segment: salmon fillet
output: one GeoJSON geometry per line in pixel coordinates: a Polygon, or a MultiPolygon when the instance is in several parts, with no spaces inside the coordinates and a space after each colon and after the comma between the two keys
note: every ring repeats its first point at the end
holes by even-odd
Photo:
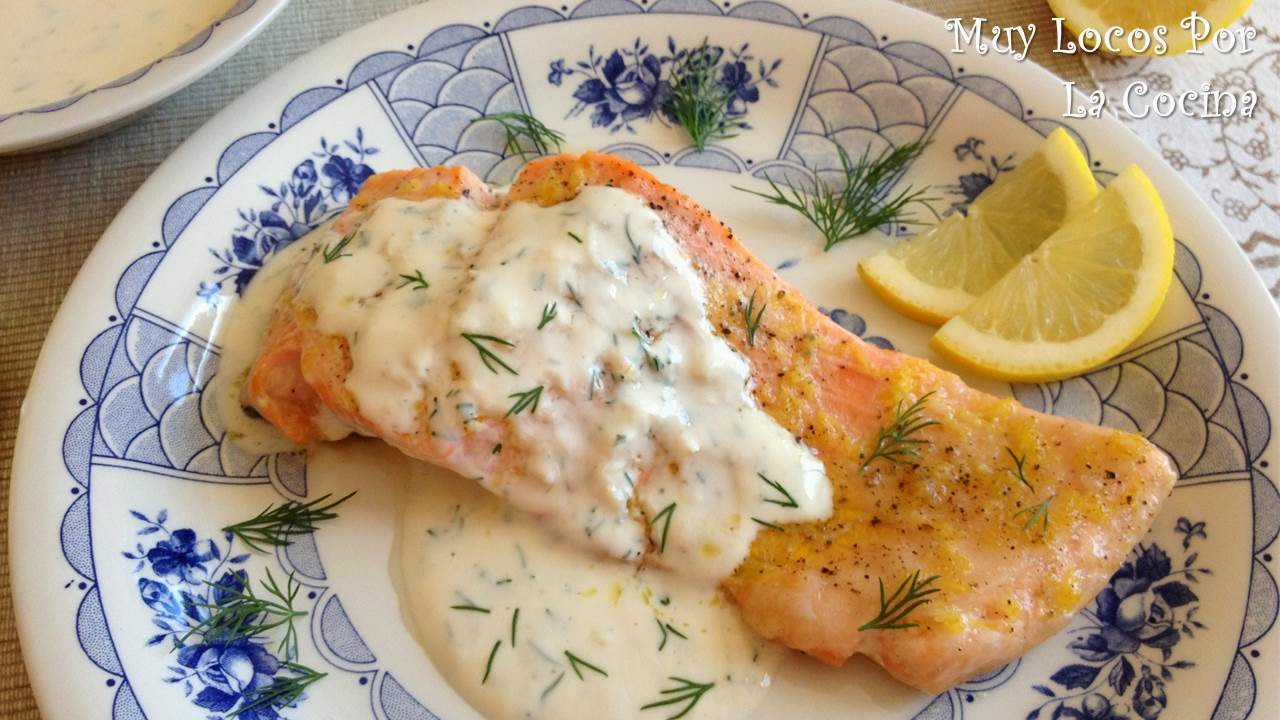
{"type": "MultiPolygon", "coordinates": [[[[1015,659],[1060,629],[1101,589],[1149,527],[1177,477],[1168,458],[1141,436],[1030,411],[1016,402],[980,392],[924,360],[872,346],[838,326],[746,250],[730,229],[693,201],[628,161],[602,153],[544,158],[527,165],[502,201],[465,169],[443,168],[394,171],[372,177],[336,224],[345,233],[378,198],[464,198],[485,208],[500,202],[561,203],[589,185],[617,186],[646,200],[686,252],[704,282],[709,320],[718,333],[751,363],[755,400],[773,419],[817,453],[833,486],[835,510],[829,519],[759,532],[748,557],[723,584],[748,623],[764,636],[837,666],[855,654],[867,655],[902,682],[935,693],[1015,659]],[[881,432],[903,408],[924,397],[921,418],[933,423],[916,434],[918,455],[901,464],[873,457],[881,432]],[[883,598],[913,576],[937,591],[892,630],[874,628],[883,598]],[[753,292],[766,291],[769,301],[752,344],[741,319],[753,292]]],[[[490,454],[490,447],[504,436],[503,420],[481,422],[462,440],[445,443],[426,432],[392,432],[361,412],[343,382],[353,366],[346,340],[314,330],[314,312],[285,295],[246,386],[247,401],[291,438],[305,445],[324,439],[315,408],[323,407],[363,433],[378,436],[416,458],[448,466],[454,457],[484,458],[487,473],[519,472],[519,453],[490,454]]]]}

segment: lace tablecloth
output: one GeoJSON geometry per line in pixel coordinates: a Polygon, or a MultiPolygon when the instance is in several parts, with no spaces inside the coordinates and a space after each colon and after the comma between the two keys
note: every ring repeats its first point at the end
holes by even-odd
{"type": "MultiPolygon", "coordinates": [[[[1280,1],[1258,0],[1235,30],[1251,28],[1257,33],[1250,52],[1221,53],[1209,48],[1201,56],[1120,59],[1113,56],[1089,56],[1084,63],[1097,83],[1107,93],[1109,107],[1120,110],[1115,114],[1187,179],[1218,214],[1259,271],[1273,298],[1280,299],[1280,1]],[[1187,116],[1176,113],[1167,118],[1137,117],[1123,110],[1124,95],[1129,92],[1134,113],[1142,116],[1155,92],[1198,90],[1202,87],[1243,97],[1245,92],[1255,92],[1258,101],[1249,118],[1238,112],[1220,117],[1187,116]],[[1151,90],[1144,98],[1130,91],[1136,81],[1151,90]]],[[[1216,110],[1222,114],[1230,105],[1224,100],[1216,110]]]]}

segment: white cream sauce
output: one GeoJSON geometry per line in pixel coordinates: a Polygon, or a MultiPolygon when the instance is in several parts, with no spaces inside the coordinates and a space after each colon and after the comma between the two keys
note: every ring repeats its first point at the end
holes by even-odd
{"type": "Polygon", "coordinates": [[[445,464],[534,515],[567,539],[594,547],[612,557],[653,562],[692,577],[720,581],[743,560],[757,531],[768,524],[818,519],[831,513],[831,489],[820,460],[756,406],[750,391],[750,370],[746,360],[715,334],[706,317],[702,281],[659,218],[641,199],[621,190],[591,186],[570,201],[549,208],[514,202],[501,211],[477,209],[466,201],[385,199],[372,206],[346,240],[331,229],[322,229],[296,285],[297,298],[316,310],[319,330],[348,338],[354,365],[346,383],[361,411],[385,432],[429,431],[435,439],[457,446],[445,464]],[[496,437],[479,452],[475,443],[496,437]],[[505,436],[495,429],[509,421],[505,436]]]}
{"type": "Polygon", "coordinates": [[[485,717],[500,720],[545,718],[551,720],[663,720],[694,704],[689,718],[741,720],[760,702],[785,651],[755,636],[739,618],[738,611],[713,588],[658,569],[641,569],[592,554],[552,538],[532,519],[460,477],[436,468],[421,465],[409,482],[397,540],[398,589],[408,625],[451,686],[485,717]],[[662,694],[680,684],[672,676],[711,687],[678,694],[662,694]],[[678,696],[685,700],[643,711],[643,705],[678,696]]]}
{"type": "Polygon", "coordinates": [[[248,452],[259,455],[294,451],[300,449],[268,422],[256,414],[247,412],[242,401],[242,392],[249,370],[262,347],[266,333],[281,294],[295,277],[298,265],[313,252],[315,237],[315,233],[294,243],[280,252],[257,273],[242,296],[227,311],[218,313],[212,337],[220,347],[218,370],[210,385],[221,422],[226,431],[226,437],[248,452]]]}
{"type": "Polygon", "coordinates": [[[176,49],[225,14],[236,0],[0,0],[0,17],[5,18],[4,40],[0,45],[0,114],[41,106],[80,94],[129,74],[176,49]]]}

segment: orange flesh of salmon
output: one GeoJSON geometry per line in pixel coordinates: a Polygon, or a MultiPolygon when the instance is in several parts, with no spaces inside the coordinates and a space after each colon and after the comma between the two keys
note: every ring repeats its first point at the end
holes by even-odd
{"type": "MultiPolygon", "coordinates": [[[[765,636],[834,665],[864,653],[906,684],[934,693],[1007,663],[1059,630],[1098,592],[1147,530],[1176,478],[1169,458],[1140,436],[1036,412],[968,387],[958,377],[923,360],[869,345],[834,323],[746,250],[730,229],[690,199],[629,162],[606,154],[544,158],[525,167],[504,202],[530,201],[546,206],[572,199],[587,184],[619,187],[648,201],[704,280],[709,320],[723,338],[751,362],[755,398],[768,415],[818,453],[835,491],[832,518],[759,532],[748,557],[724,583],[749,625],[765,636]],[[880,458],[863,467],[897,409],[930,392],[923,417],[937,423],[919,432],[918,457],[899,465],[880,458]],[[861,629],[881,612],[880,583],[888,595],[915,572],[941,590],[894,629],[861,629]],[[741,318],[753,291],[770,300],[752,346],[741,318]],[[1047,526],[1025,511],[1051,497],[1047,526]],[[1012,454],[1025,458],[1026,487],[1015,475],[1012,454]]],[[[423,432],[399,435],[380,429],[378,419],[363,417],[344,383],[352,364],[345,340],[312,330],[314,312],[284,297],[246,387],[251,404],[289,436],[304,445],[322,438],[311,420],[319,403],[354,426],[420,459],[447,466],[456,453],[490,457],[488,472],[519,472],[519,452],[493,457],[489,450],[506,429],[500,420],[486,421],[460,442],[444,445],[423,432]]],[[[380,198],[466,197],[486,208],[497,202],[481,181],[463,169],[400,170],[373,176],[337,223],[339,230],[352,227],[367,207],[380,198]]]]}

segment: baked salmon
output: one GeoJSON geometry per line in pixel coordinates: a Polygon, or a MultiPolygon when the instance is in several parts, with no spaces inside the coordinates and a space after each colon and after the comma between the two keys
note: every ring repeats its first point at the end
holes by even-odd
{"type": "MultiPolygon", "coordinates": [[[[835,666],[863,653],[906,684],[934,693],[1009,662],[1061,629],[1105,584],[1149,527],[1177,477],[1168,458],[1141,436],[1036,412],[968,387],[959,377],[918,358],[872,346],[834,323],[745,248],[733,231],[692,200],[627,160],[600,153],[545,158],[528,164],[502,199],[464,168],[436,168],[385,172],[370,178],[335,227],[345,233],[379,199],[455,198],[481,206],[527,202],[549,207],[572,199],[586,186],[612,186],[643,198],[687,254],[705,286],[707,316],[716,333],[748,360],[757,405],[818,456],[832,485],[834,512],[825,520],[777,525],[757,534],[748,556],[722,584],[749,624],[764,636],[835,666]],[[757,294],[768,301],[753,330],[742,322],[748,307],[760,308],[757,294]],[[914,430],[893,444],[905,420],[914,430]]],[[[346,339],[317,331],[313,312],[285,294],[245,386],[246,401],[290,438],[305,445],[329,439],[323,415],[331,413],[362,433],[379,437],[414,457],[449,467],[463,457],[493,473],[520,472],[520,455],[492,452],[504,433],[501,420],[484,423],[462,438],[443,439],[423,430],[396,430],[362,412],[344,383],[353,366],[346,339]]]]}

